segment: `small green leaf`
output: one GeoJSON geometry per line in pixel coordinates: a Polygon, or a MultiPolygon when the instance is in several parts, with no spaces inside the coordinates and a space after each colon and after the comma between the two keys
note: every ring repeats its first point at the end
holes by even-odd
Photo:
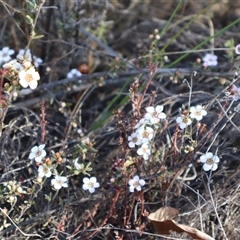
{"type": "Polygon", "coordinates": [[[30,15],[26,15],[26,21],[29,25],[33,25],[33,20],[31,16],[30,15]]]}
{"type": "Polygon", "coordinates": [[[33,37],[31,38],[33,39],[39,39],[44,37],[44,35],[37,35],[33,37]]]}

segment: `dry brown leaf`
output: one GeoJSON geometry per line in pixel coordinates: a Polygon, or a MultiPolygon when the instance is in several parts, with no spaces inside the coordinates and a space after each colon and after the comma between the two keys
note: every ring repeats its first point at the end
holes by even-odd
{"type": "Polygon", "coordinates": [[[154,212],[150,214],[149,215],[148,217],[151,221],[152,219],[154,220],[161,221],[170,220],[177,216],[179,213],[180,212],[176,209],[171,207],[163,207],[154,212]]]}
{"type": "Polygon", "coordinates": [[[155,229],[159,234],[170,235],[171,232],[183,233],[187,233],[188,234],[195,240],[214,240],[213,238],[206,234],[194,228],[190,227],[186,225],[176,223],[173,219],[179,212],[177,209],[169,207],[163,207],[165,208],[161,208],[154,212],[150,214],[149,214],[148,218],[151,222],[153,225],[155,229]]]}

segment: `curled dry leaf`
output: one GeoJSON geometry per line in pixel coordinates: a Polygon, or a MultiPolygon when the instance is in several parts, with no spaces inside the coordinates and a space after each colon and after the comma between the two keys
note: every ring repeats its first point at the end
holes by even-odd
{"type": "Polygon", "coordinates": [[[172,219],[176,216],[177,216],[179,212],[177,209],[169,207],[163,207],[154,212],[150,214],[149,214],[148,218],[151,222],[156,230],[159,234],[170,235],[172,231],[173,232],[182,233],[186,233],[190,236],[195,240],[214,240],[213,238],[206,234],[194,228],[187,226],[188,225],[179,224],[173,220],[172,219]]]}

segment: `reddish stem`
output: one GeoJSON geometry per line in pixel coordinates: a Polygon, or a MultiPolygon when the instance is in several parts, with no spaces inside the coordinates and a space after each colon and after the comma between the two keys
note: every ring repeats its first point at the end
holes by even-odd
{"type": "Polygon", "coordinates": [[[48,123],[45,119],[46,114],[45,113],[45,102],[43,101],[40,103],[41,107],[41,143],[43,144],[45,142],[46,128],[46,124],[48,123]]]}

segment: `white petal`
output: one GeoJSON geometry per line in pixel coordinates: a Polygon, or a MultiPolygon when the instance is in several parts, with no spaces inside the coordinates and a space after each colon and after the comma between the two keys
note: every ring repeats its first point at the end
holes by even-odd
{"type": "Polygon", "coordinates": [[[195,112],[196,110],[196,108],[194,107],[190,107],[190,112],[195,112]]]}
{"type": "Polygon", "coordinates": [[[50,171],[45,174],[45,175],[47,178],[51,176],[52,174],[52,172],[50,171]]]}
{"type": "Polygon", "coordinates": [[[152,118],[152,117],[151,113],[146,113],[144,116],[144,118],[148,120],[152,118]]]}
{"type": "Polygon", "coordinates": [[[128,183],[129,185],[133,185],[135,181],[132,179],[130,179],[128,183]]]}
{"type": "Polygon", "coordinates": [[[162,105],[158,105],[157,107],[156,105],[156,111],[159,113],[163,111],[164,107],[162,105]]]}
{"type": "Polygon", "coordinates": [[[187,126],[186,123],[182,122],[183,123],[179,123],[181,124],[179,125],[181,129],[187,128],[185,127],[187,126]]]}
{"type": "Polygon", "coordinates": [[[211,168],[212,171],[214,171],[218,168],[218,164],[214,163],[211,168]]]}
{"type": "Polygon", "coordinates": [[[209,171],[211,168],[213,166],[205,163],[203,166],[204,171],[209,171]]]}
{"type": "Polygon", "coordinates": [[[130,186],[129,189],[130,192],[134,192],[134,187],[132,186],[130,186]]]}
{"type": "Polygon", "coordinates": [[[45,172],[39,172],[38,175],[40,178],[43,178],[45,174],[43,173],[45,172]]]}
{"type": "Polygon", "coordinates": [[[89,188],[87,184],[85,184],[82,186],[83,190],[88,190],[89,188]]]}
{"type": "Polygon", "coordinates": [[[99,188],[100,186],[101,185],[97,182],[95,183],[94,183],[93,187],[95,188],[99,188]]]}
{"type": "Polygon", "coordinates": [[[165,119],[166,118],[166,114],[165,113],[161,113],[157,116],[161,119],[165,119]]]}
{"type": "Polygon", "coordinates": [[[67,78],[73,78],[73,75],[70,71],[67,75],[67,78]]]}
{"type": "Polygon", "coordinates": [[[42,145],[38,145],[40,146],[38,147],[40,151],[44,149],[45,148],[45,144],[40,144],[42,145]]]}
{"type": "Polygon", "coordinates": [[[31,154],[30,152],[29,159],[31,159],[31,160],[35,158],[36,154],[32,152],[31,154]]]}
{"type": "Polygon", "coordinates": [[[151,106],[149,107],[147,107],[146,110],[147,112],[152,113],[156,110],[153,109],[155,108],[151,106]]]}
{"type": "Polygon", "coordinates": [[[34,72],[32,74],[33,79],[37,81],[40,80],[40,76],[39,73],[34,70],[34,72]]]}
{"type": "Polygon", "coordinates": [[[10,49],[9,48],[8,55],[12,55],[16,52],[14,50],[10,49]]]}
{"type": "Polygon", "coordinates": [[[56,183],[56,179],[52,179],[51,181],[51,185],[54,185],[56,183]]]}
{"type": "Polygon", "coordinates": [[[19,82],[20,84],[23,88],[27,88],[28,86],[28,82],[26,80],[22,79],[21,78],[19,82]]]}
{"type": "Polygon", "coordinates": [[[61,189],[62,186],[60,184],[56,183],[55,185],[54,183],[54,188],[57,190],[61,189]]]}
{"type": "Polygon", "coordinates": [[[41,161],[43,157],[41,155],[39,156],[35,156],[35,160],[36,162],[40,162],[41,161]]]}
{"type": "Polygon", "coordinates": [[[220,160],[218,156],[214,156],[213,159],[215,163],[218,163],[220,160]]]}
{"type": "Polygon", "coordinates": [[[207,158],[213,158],[213,153],[209,152],[207,152],[206,155],[207,158]]]}
{"type": "Polygon", "coordinates": [[[41,163],[42,162],[42,158],[40,157],[35,157],[35,161],[38,163],[41,163]]]}
{"type": "Polygon", "coordinates": [[[43,159],[46,155],[46,152],[47,151],[43,150],[41,152],[41,156],[43,159]]]}
{"type": "Polygon", "coordinates": [[[141,191],[141,186],[140,185],[136,187],[136,189],[137,191],[141,191]]]}
{"type": "Polygon", "coordinates": [[[160,120],[157,118],[151,118],[150,120],[151,124],[155,124],[159,122],[160,120]]]}
{"type": "Polygon", "coordinates": [[[89,188],[89,192],[92,193],[95,191],[95,188],[89,188]]]}
{"type": "Polygon", "coordinates": [[[203,116],[207,115],[207,111],[206,110],[202,110],[201,113],[202,117],[203,116]]]}
{"type": "Polygon", "coordinates": [[[142,147],[141,149],[140,147],[137,151],[138,156],[139,155],[143,155],[142,147]]]}
{"type": "Polygon", "coordinates": [[[140,178],[139,183],[142,187],[143,186],[145,185],[145,180],[141,179],[140,178]]]}
{"type": "Polygon", "coordinates": [[[203,117],[200,115],[195,115],[194,118],[199,121],[202,120],[203,117]]]}
{"type": "Polygon", "coordinates": [[[208,158],[204,155],[203,154],[200,158],[200,161],[203,163],[205,163],[207,159],[208,158]]]}
{"type": "Polygon", "coordinates": [[[177,117],[176,122],[178,123],[182,123],[182,117],[177,117]]]}
{"type": "Polygon", "coordinates": [[[86,185],[87,184],[90,182],[89,178],[85,177],[84,179],[83,177],[83,181],[86,185]]]}
{"type": "Polygon", "coordinates": [[[145,153],[143,156],[144,160],[148,160],[149,158],[149,154],[145,153]]]}
{"type": "Polygon", "coordinates": [[[4,54],[8,53],[9,47],[4,47],[2,50],[2,51],[4,54]]]}
{"type": "Polygon", "coordinates": [[[90,180],[90,182],[94,183],[98,181],[97,180],[96,177],[91,177],[90,180]]]}
{"type": "Polygon", "coordinates": [[[29,87],[33,90],[37,88],[38,82],[34,80],[33,80],[31,81],[30,81],[28,85],[29,85],[29,87]]]}
{"type": "Polygon", "coordinates": [[[128,145],[130,148],[134,148],[135,146],[136,145],[132,142],[129,142],[128,145]]]}
{"type": "Polygon", "coordinates": [[[139,176],[137,175],[136,174],[133,178],[134,181],[139,181],[139,176]]]}
{"type": "Polygon", "coordinates": [[[60,177],[60,181],[63,182],[67,182],[67,177],[61,176],[60,177]]]}

